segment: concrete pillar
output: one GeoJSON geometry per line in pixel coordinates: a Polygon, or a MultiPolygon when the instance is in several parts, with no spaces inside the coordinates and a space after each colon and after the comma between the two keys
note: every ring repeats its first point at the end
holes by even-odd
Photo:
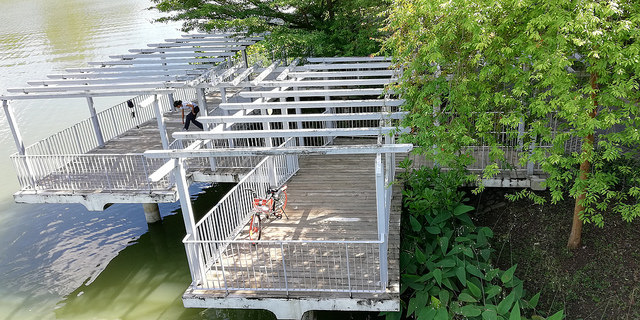
{"type": "Polygon", "coordinates": [[[143,203],[143,207],[145,215],[146,221],[149,224],[155,223],[161,221],[161,217],[158,204],[156,203],[143,203]]]}
{"type": "Polygon", "coordinates": [[[306,311],[303,315],[301,320],[316,320],[318,319],[317,312],[312,310],[306,311]]]}

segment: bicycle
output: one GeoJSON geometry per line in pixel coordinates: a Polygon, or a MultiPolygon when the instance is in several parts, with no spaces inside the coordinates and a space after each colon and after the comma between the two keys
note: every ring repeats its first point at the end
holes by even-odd
{"type": "Polygon", "coordinates": [[[248,189],[248,191],[252,192],[253,198],[252,205],[253,203],[252,216],[249,225],[249,236],[250,240],[260,240],[261,236],[261,216],[264,215],[267,219],[273,216],[277,219],[281,219],[283,215],[284,215],[288,221],[288,217],[285,212],[286,205],[288,200],[286,191],[288,186],[284,185],[278,188],[271,188],[267,189],[267,198],[262,198],[258,197],[256,191],[252,189],[248,189]]]}

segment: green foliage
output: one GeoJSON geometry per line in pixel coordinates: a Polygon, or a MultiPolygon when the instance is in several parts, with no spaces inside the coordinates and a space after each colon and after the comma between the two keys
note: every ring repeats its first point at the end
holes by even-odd
{"type": "Polygon", "coordinates": [[[600,212],[611,207],[627,221],[640,215],[637,175],[629,178],[629,173],[639,169],[623,163],[640,156],[640,43],[640,5],[634,0],[607,1],[543,0],[508,1],[504,0],[394,0],[386,30],[393,35],[384,43],[384,50],[394,55],[398,67],[403,67],[403,75],[393,89],[407,100],[406,109],[411,112],[403,124],[413,128],[413,133],[403,139],[419,146],[417,150],[435,159],[440,166],[454,168],[466,167],[473,163],[469,146],[483,145],[490,152],[483,178],[494,176],[499,168],[509,168],[510,152],[515,152],[519,161],[511,165],[523,166],[531,162],[549,174],[546,184],[554,202],[585,193],[583,221],[603,225],[604,218],[600,212]],[[591,171],[583,181],[578,177],[579,165],[585,161],[591,162],[591,171]],[[582,143],[584,137],[595,136],[596,144],[582,143]]]}
{"type": "Polygon", "coordinates": [[[158,21],[183,21],[183,30],[244,30],[252,34],[260,34],[267,33],[265,45],[279,56],[285,47],[288,56],[361,56],[376,53],[380,48],[380,42],[376,39],[381,37],[380,29],[385,21],[384,13],[389,5],[388,0],[325,0],[321,1],[303,0],[224,0],[213,2],[201,0],[178,1],[174,0],[154,0],[157,9],[169,15],[158,21]]]}
{"type": "Polygon", "coordinates": [[[529,300],[524,299],[523,282],[514,275],[516,266],[504,271],[494,268],[490,261],[492,250],[489,240],[494,235],[490,228],[476,227],[470,217],[474,208],[463,203],[464,194],[458,188],[465,177],[464,173],[457,171],[442,172],[438,169],[423,168],[409,173],[404,177],[407,186],[403,192],[404,202],[408,217],[403,218],[400,261],[401,271],[401,294],[403,298],[403,313],[387,313],[387,319],[397,319],[403,315],[407,318],[424,319],[450,319],[463,317],[469,319],[525,319],[525,315],[535,316],[539,293],[529,300]]]}

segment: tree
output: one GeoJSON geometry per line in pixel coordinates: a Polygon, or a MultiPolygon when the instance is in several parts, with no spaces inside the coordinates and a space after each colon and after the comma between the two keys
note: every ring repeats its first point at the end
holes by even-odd
{"type": "MultiPolygon", "coordinates": [[[[500,167],[508,167],[507,157],[516,152],[520,165],[535,164],[547,173],[546,185],[554,203],[568,196],[576,199],[572,230],[568,244],[569,249],[579,247],[582,222],[604,225],[603,211],[609,209],[620,214],[627,222],[640,215],[640,118],[638,78],[640,74],[640,5],[634,0],[605,1],[585,0],[483,0],[475,1],[453,0],[394,0],[387,30],[392,34],[383,47],[393,53],[398,66],[403,67],[403,75],[394,89],[407,100],[406,107],[410,113],[405,124],[415,129],[406,139],[420,146],[419,150],[443,166],[462,167],[472,164],[472,149],[466,146],[483,145],[489,147],[489,164],[484,168],[483,177],[495,175],[500,167]]],[[[538,202],[545,200],[524,189],[513,197],[529,197],[538,202]]]]}
{"type": "Polygon", "coordinates": [[[377,52],[381,46],[377,38],[381,35],[379,30],[384,22],[383,12],[388,8],[389,0],[220,0],[216,1],[194,0],[183,1],[177,0],[153,0],[160,11],[170,14],[158,21],[183,21],[183,27],[185,31],[196,29],[203,30],[245,30],[252,34],[269,32],[264,44],[274,48],[286,47],[290,55],[302,56],[307,55],[323,56],[346,55],[367,55],[377,52]]]}

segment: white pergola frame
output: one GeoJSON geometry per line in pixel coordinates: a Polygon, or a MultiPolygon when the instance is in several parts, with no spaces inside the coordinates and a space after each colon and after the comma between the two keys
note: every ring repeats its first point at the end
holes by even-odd
{"type": "MultiPolygon", "coordinates": [[[[8,93],[0,97],[17,146],[19,154],[24,155],[25,150],[23,140],[15,121],[9,100],[24,100],[70,98],[86,98],[97,141],[101,147],[104,142],[93,101],[94,97],[152,95],[155,99],[152,103],[157,113],[161,111],[156,107],[158,94],[169,94],[169,101],[173,100],[171,96],[176,89],[189,88],[203,88],[200,84],[212,74],[218,71],[228,57],[235,55],[234,51],[242,51],[262,38],[258,37],[250,38],[227,33],[219,34],[198,34],[186,35],[178,39],[168,39],[166,43],[149,44],[150,49],[132,50],[138,54],[113,56],[117,60],[109,61],[91,62],[87,64],[102,66],[90,68],[66,68],[67,74],[56,74],[48,76],[51,80],[29,81],[30,87],[8,88],[8,93]],[[180,53],[167,54],[167,51],[180,53]],[[181,57],[176,59],[169,59],[169,57],[181,57]]],[[[165,130],[162,114],[157,115],[160,131],[165,130]]],[[[168,142],[163,139],[163,145],[168,148],[168,142]]],[[[161,133],[161,137],[166,137],[166,133],[161,133]]]]}

